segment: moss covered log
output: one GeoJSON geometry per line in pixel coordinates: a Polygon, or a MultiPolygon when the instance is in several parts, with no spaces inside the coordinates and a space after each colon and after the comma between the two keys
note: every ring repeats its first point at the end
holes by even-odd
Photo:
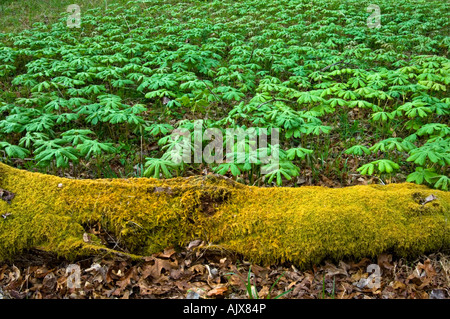
{"type": "Polygon", "coordinates": [[[402,256],[415,255],[450,246],[450,193],[408,183],[402,184],[359,186],[335,189],[319,187],[283,188],[264,188],[244,186],[223,178],[208,176],[162,180],[144,178],[126,179],[75,180],[19,170],[0,163],[0,223],[0,260],[9,259],[27,249],[38,248],[54,252],[63,257],[70,258],[99,253],[108,250],[94,234],[90,234],[91,241],[82,237],[89,228],[98,225],[120,242],[120,246],[136,257],[150,254],[171,246],[182,246],[194,239],[202,239],[217,247],[243,254],[247,258],[257,262],[289,261],[301,266],[329,259],[372,257],[386,250],[402,256]],[[437,198],[429,202],[425,199],[432,194],[437,198]]]}

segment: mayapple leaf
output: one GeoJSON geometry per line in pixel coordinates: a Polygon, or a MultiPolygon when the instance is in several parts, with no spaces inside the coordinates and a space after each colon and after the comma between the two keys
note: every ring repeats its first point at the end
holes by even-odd
{"type": "Polygon", "coordinates": [[[399,169],[399,165],[396,163],[392,161],[385,159],[381,159],[383,160],[377,160],[367,164],[362,165],[361,167],[357,169],[362,175],[372,175],[375,171],[375,167],[376,167],[379,174],[386,173],[390,174],[391,173],[395,170],[399,169]]]}
{"type": "Polygon", "coordinates": [[[361,156],[365,154],[368,155],[370,154],[370,149],[363,145],[355,145],[351,147],[344,152],[346,154],[356,155],[361,156]]]}
{"type": "Polygon", "coordinates": [[[434,187],[434,188],[441,189],[447,191],[449,190],[450,180],[450,178],[449,177],[444,175],[440,175],[438,180],[435,182],[434,187]]]}

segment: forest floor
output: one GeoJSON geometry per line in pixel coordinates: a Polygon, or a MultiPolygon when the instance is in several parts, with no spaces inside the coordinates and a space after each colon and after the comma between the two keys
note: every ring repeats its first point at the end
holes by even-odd
{"type": "Polygon", "coordinates": [[[357,261],[326,262],[320,265],[314,265],[308,270],[303,271],[290,264],[264,265],[252,264],[233,254],[210,249],[202,242],[194,241],[182,250],[167,249],[162,252],[144,258],[140,261],[132,261],[126,258],[97,256],[70,263],[45,252],[34,250],[0,266],[0,299],[159,299],[251,299],[261,298],[306,299],[448,299],[450,295],[450,254],[446,251],[422,256],[414,260],[394,257],[389,254],[383,254],[371,260],[367,258],[357,261]],[[249,297],[249,290],[253,294],[253,298],[249,297]]]}

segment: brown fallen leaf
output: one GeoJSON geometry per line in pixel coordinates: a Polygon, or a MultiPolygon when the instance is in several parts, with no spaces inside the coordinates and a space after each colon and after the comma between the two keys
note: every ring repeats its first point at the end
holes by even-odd
{"type": "Polygon", "coordinates": [[[178,280],[179,279],[183,276],[184,272],[184,269],[179,268],[177,269],[172,269],[171,268],[169,277],[174,280],[178,280]]]}
{"type": "Polygon", "coordinates": [[[168,259],[175,253],[175,249],[173,248],[167,248],[169,249],[165,249],[162,253],[156,254],[155,258],[156,257],[166,259],[168,259]]]}
{"type": "Polygon", "coordinates": [[[24,292],[19,292],[15,290],[11,290],[8,292],[11,297],[15,299],[24,299],[26,297],[26,293],[24,292]]]}
{"type": "Polygon", "coordinates": [[[395,282],[391,282],[390,285],[393,289],[406,289],[406,285],[403,283],[399,281],[393,281],[395,282]]]}
{"type": "Polygon", "coordinates": [[[187,291],[190,287],[191,289],[191,284],[186,280],[177,280],[175,281],[174,282],[175,286],[181,291],[187,291]]]}
{"type": "Polygon", "coordinates": [[[351,275],[350,280],[353,282],[359,282],[361,278],[366,278],[368,277],[368,273],[366,273],[361,269],[360,268],[357,272],[351,275]]]}
{"type": "Polygon", "coordinates": [[[241,289],[245,289],[245,281],[237,275],[235,274],[231,274],[226,276],[227,279],[229,284],[234,287],[238,287],[241,289]]]}
{"type": "Polygon", "coordinates": [[[392,260],[392,255],[390,254],[380,254],[378,257],[378,262],[377,262],[380,267],[383,268],[390,270],[391,270],[395,267],[391,264],[392,260]]]}
{"type": "Polygon", "coordinates": [[[327,262],[326,261],[324,268],[325,271],[327,276],[332,277],[336,275],[343,275],[348,276],[347,270],[341,264],[342,268],[339,268],[334,265],[327,262]]]}
{"type": "Polygon", "coordinates": [[[431,263],[431,261],[432,260],[429,259],[425,260],[423,265],[418,265],[419,268],[424,270],[426,274],[427,277],[432,278],[436,276],[437,274],[431,263]]]}
{"type": "Polygon", "coordinates": [[[35,273],[35,277],[38,278],[43,278],[49,273],[54,271],[56,269],[50,269],[50,270],[45,266],[44,266],[36,269],[35,273]]]}
{"type": "Polygon", "coordinates": [[[432,280],[431,279],[427,277],[428,278],[425,278],[421,284],[417,287],[418,290],[422,290],[426,287],[430,285],[432,280]]]}
{"type": "Polygon", "coordinates": [[[433,279],[437,274],[432,265],[431,266],[431,262],[428,258],[423,264],[419,262],[413,272],[406,278],[406,283],[411,284],[415,286],[414,288],[420,290],[424,289],[424,288],[432,283],[433,279]]]}
{"type": "Polygon", "coordinates": [[[407,278],[405,283],[409,286],[414,285],[417,287],[422,285],[423,283],[422,279],[414,273],[407,277],[407,278]]]}
{"type": "Polygon", "coordinates": [[[364,267],[364,268],[371,263],[371,260],[367,258],[363,258],[359,263],[351,263],[351,268],[359,268],[364,267]]]}
{"type": "Polygon", "coordinates": [[[146,295],[161,295],[166,293],[170,291],[174,288],[172,285],[168,285],[150,284],[146,283],[145,280],[138,280],[140,281],[136,284],[139,288],[139,294],[146,295]]]}
{"type": "Polygon", "coordinates": [[[0,281],[3,280],[3,279],[6,275],[6,271],[8,267],[8,265],[4,264],[0,269],[0,281]]]}
{"type": "Polygon", "coordinates": [[[204,265],[200,264],[195,264],[197,265],[190,266],[188,270],[194,273],[204,274],[206,270],[206,267],[204,265]]]}
{"type": "Polygon", "coordinates": [[[224,297],[224,295],[227,291],[227,287],[223,286],[221,287],[217,287],[213,289],[208,292],[207,291],[207,296],[210,297],[214,297],[216,298],[220,297],[224,297]]]}
{"type": "Polygon", "coordinates": [[[260,278],[265,278],[267,277],[270,270],[270,268],[264,267],[257,265],[252,265],[251,271],[255,274],[255,276],[259,277],[260,278]]]}
{"type": "Polygon", "coordinates": [[[119,288],[118,290],[121,292],[129,285],[131,285],[131,281],[133,280],[137,281],[136,278],[136,269],[137,268],[133,267],[129,269],[121,279],[116,282],[116,283],[119,288]]]}
{"type": "Polygon", "coordinates": [[[57,281],[56,277],[53,272],[50,272],[44,277],[43,282],[43,291],[50,292],[54,291],[56,287],[57,283],[57,281]]]}
{"type": "Polygon", "coordinates": [[[43,299],[41,292],[38,290],[34,292],[33,297],[33,298],[38,299],[43,299]]]}
{"type": "Polygon", "coordinates": [[[109,283],[114,282],[112,281],[119,280],[120,278],[119,274],[118,276],[120,270],[117,271],[116,266],[115,267],[114,265],[109,267],[106,273],[106,282],[109,283]],[[115,272],[116,271],[118,272],[115,272]]]}
{"type": "Polygon", "coordinates": [[[142,276],[144,279],[150,276],[155,280],[159,280],[161,276],[163,271],[169,273],[171,269],[178,268],[178,266],[177,261],[173,262],[167,259],[154,258],[153,260],[154,264],[148,263],[142,267],[144,268],[143,269],[142,276]]]}
{"type": "Polygon", "coordinates": [[[14,265],[12,266],[12,270],[9,275],[11,281],[15,281],[19,279],[21,274],[20,270],[19,269],[19,268],[14,265]]]}
{"type": "Polygon", "coordinates": [[[258,293],[259,298],[261,299],[265,298],[269,295],[270,289],[268,286],[264,286],[258,293]]]}

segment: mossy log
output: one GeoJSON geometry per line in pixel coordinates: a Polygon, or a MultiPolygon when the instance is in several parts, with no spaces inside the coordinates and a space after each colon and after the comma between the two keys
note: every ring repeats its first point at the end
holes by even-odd
{"type": "Polygon", "coordinates": [[[0,260],[8,259],[28,249],[37,248],[53,252],[68,259],[113,250],[107,247],[93,234],[88,242],[83,236],[89,228],[98,225],[120,242],[120,246],[135,257],[145,256],[171,246],[180,247],[195,239],[201,239],[217,247],[241,254],[251,261],[268,263],[289,261],[301,267],[329,259],[372,257],[386,251],[405,256],[421,254],[450,246],[450,193],[408,183],[401,184],[356,186],[335,189],[315,186],[295,188],[265,188],[245,186],[214,175],[163,180],[145,178],[82,180],[63,178],[16,169],[0,163],[0,214],[0,260]],[[437,198],[429,201],[430,194],[437,198]]]}

